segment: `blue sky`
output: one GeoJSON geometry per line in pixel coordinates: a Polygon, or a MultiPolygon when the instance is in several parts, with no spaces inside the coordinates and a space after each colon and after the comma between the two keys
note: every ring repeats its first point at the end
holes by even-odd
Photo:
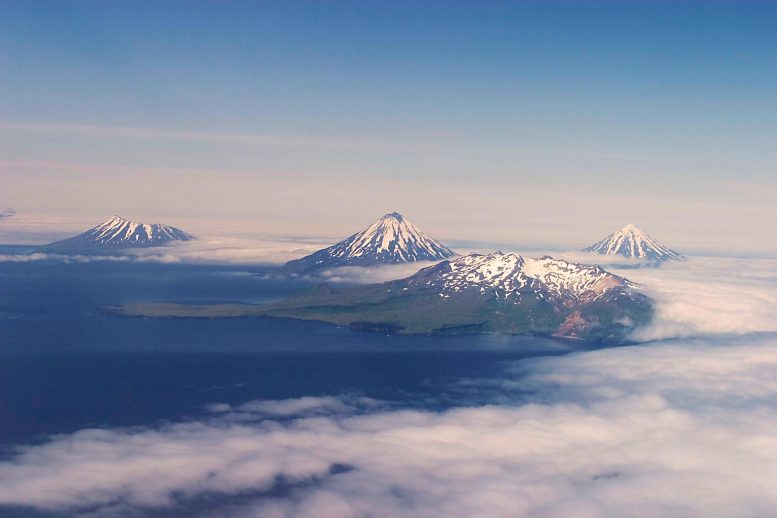
{"type": "Polygon", "coordinates": [[[60,218],[64,221],[96,222],[115,212],[140,220],[157,220],[222,231],[339,235],[354,230],[387,211],[398,210],[443,237],[508,241],[518,244],[582,245],[631,221],[651,232],[702,249],[765,245],[758,238],[777,217],[777,30],[777,2],[3,2],[0,12],[0,208],[14,207],[22,217],[60,218]]]}

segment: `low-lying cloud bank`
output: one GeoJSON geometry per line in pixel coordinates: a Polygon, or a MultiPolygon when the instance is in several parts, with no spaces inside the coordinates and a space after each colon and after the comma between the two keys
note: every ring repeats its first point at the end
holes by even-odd
{"type": "Polygon", "coordinates": [[[46,444],[22,448],[0,466],[0,503],[102,516],[161,509],[174,510],[203,495],[241,496],[235,503],[224,503],[216,512],[222,516],[559,516],[767,516],[777,507],[777,335],[760,335],[719,344],[709,339],[611,349],[521,362],[507,366],[504,377],[496,380],[469,380],[474,391],[480,383],[498,384],[506,394],[515,394],[515,404],[454,409],[439,413],[416,410],[388,410],[371,400],[331,398],[251,402],[237,408],[215,405],[210,418],[152,429],[88,430],[54,438],[46,444]],[[530,387],[537,396],[518,396],[530,387]]]}
{"type": "Polygon", "coordinates": [[[181,262],[192,262],[237,264],[282,264],[290,260],[303,256],[328,245],[318,240],[289,237],[249,237],[227,236],[199,236],[196,240],[177,243],[161,248],[133,249],[127,253],[136,257],[152,258],[161,255],[174,257],[181,262]]]}
{"type": "Polygon", "coordinates": [[[656,314],[652,325],[637,331],[633,338],[638,341],[716,334],[738,334],[756,332],[777,332],[777,259],[748,259],[707,257],[690,259],[680,263],[666,263],[662,267],[620,271],[616,272],[642,285],[648,294],[656,300],[656,314]]]}
{"type": "Polygon", "coordinates": [[[42,261],[71,262],[126,261],[170,263],[258,264],[282,264],[287,261],[310,253],[324,246],[321,242],[301,239],[228,237],[202,236],[195,240],[169,244],[164,246],[121,250],[114,254],[71,254],[51,253],[44,250],[28,253],[12,253],[0,254],[0,262],[19,262],[42,261]]]}
{"type": "MultiPolygon", "coordinates": [[[[67,264],[80,263],[103,262],[129,262],[136,259],[125,255],[106,255],[58,254],[42,252],[31,252],[33,253],[13,254],[0,254],[0,263],[4,262],[13,263],[44,262],[59,262],[67,264]]],[[[152,262],[164,262],[160,257],[158,261],[156,258],[152,262]]],[[[176,262],[172,259],[166,262],[176,262]]]]}
{"type": "MultiPolygon", "coordinates": [[[[204,237],[193,241],[171,244],[167,246],[125,250],[112,254],[62,254],[42,251],[0,254],[0,262],[18,263],[41,262],[76,263],[108,262],[129,263],[195,264],[260,265],[279,266],[290,260],[304,256],[328,245],[315,240],[272,238],[204,237]]],[[[382,282],[412,275],[422,268],[435,264],[435,262],[420,261],[412,263],[366,267],[339,267],[313,274],[292,275],[294,279],[315,282],[344,283],[367,283],[382,282]]]]}

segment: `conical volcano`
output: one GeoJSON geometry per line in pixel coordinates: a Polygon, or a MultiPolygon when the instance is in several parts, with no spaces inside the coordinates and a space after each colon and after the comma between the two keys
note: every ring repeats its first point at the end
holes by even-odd
{"type": "Polygon", "coordinates": [[[394,264],[418,261],[429,261],[442,260],[455,255],[454,252],[435,239],[423,232],[407,219],[396,211],[385,215],[363,230],[333,245],[302,258],[288,262],[286,266],[287,271],[300,272],[324,269],[343,266],[370,266],[380,264],[394,264]]]}
{"type": "Polygon", "coordinates": [[[678,260],[685,259],[682,255],[661,244],[631,223],[595,244],[582,250],[588,252],[594,252],[606,255],[619,255],[653,261],[678,260]]]}
{"type": "Polygon", "coordinates": [[[133,222],[117,216],[113,217],[81,234],[70,238],[45,245],[43,249],[47,251],[66,252],[94,252],[133,248],[143,248],[163,245],[173,241],[188,241],[194,239],[193,236],[175,227],[161,224],[147,224],[133,222]]]}

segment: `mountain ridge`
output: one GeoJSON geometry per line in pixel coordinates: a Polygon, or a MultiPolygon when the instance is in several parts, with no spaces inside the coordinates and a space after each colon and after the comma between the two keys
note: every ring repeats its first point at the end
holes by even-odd
{"type": "Polygon", "coordinates": [[[313,292],[268,305],[262,311],[265,316],[319,320],[363,330],[405,334],[446,334],[484,332],[524,333],[608,343],[623,343],[634,328],[648,322],[652,316],[652,300],[641,292],[636,284],[596,266],[578,264],[549,257],[525,258],[517,254],[496,252],[492,254],[474,254],[453,258],[422,269],[410,277],[378,284],[346,288],[338,293],[319,288],[313,292]]]}

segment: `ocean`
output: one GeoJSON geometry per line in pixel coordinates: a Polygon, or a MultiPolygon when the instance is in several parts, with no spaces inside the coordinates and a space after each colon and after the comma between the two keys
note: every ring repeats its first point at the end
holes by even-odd
{"type": "Polygon", "coordinates": [[[77,262],[45,261],[13,262],[0,262],[0,452],[9,453],[16,446],[44,442],[54,435],[87,428],[148,426],[203,417],[212,403],[240,404],[247,401],[335,395],[371,398],[398,407],[442,410],[450,407],[504,401],[499,391],[470,390],[462,380],[483,380],[499,375],[506,363],[539,355],[562,354],[573,349],[569,343],[536,337],[479,335],[465,336],[396,336],[353,331],[322,323],[275,319],[153,319],[116,317],[100,311],[106,306],[120,303],[163,301],[194,303],[270,301],[310,287],[306,282],[285,280],[270,267],[255,266],[167,264],[112,261],[77,262]]]}

